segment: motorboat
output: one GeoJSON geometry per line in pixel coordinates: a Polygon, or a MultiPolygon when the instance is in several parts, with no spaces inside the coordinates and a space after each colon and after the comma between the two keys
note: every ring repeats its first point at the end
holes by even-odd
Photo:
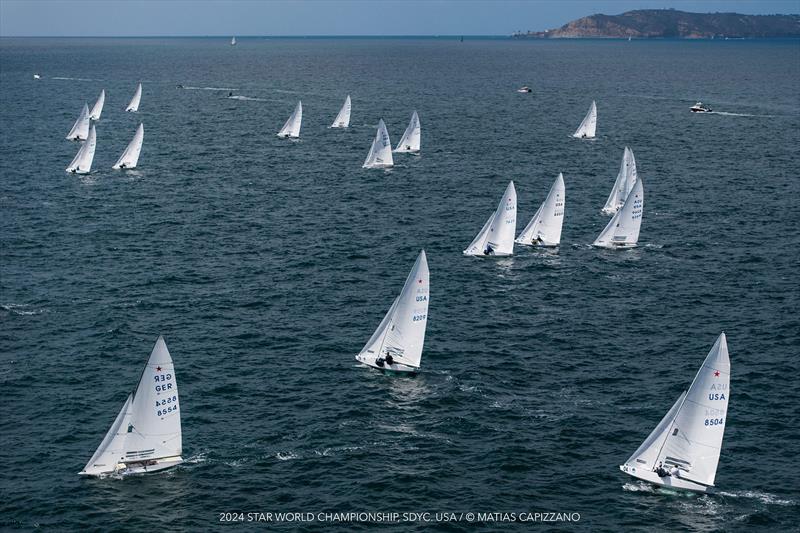
{"type": "Polygon", "coordinates": [[[712,112],[712,109],[708,106],[701,103],[703,102],[697,102],[695,105],[690,108],[691,111],[695,113],[705,113],[712,112]]]}
{"type": "Polygon", "coordinates": [[[527,86],[524,86],[516,90],[519,93],[531,93],[532,91],[532,89],[527,86]]]}

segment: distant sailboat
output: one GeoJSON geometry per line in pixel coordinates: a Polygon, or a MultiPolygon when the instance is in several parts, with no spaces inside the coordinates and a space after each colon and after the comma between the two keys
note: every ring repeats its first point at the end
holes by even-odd
{"type": "Polygon", "coordinates": [[[94,155],[96,146],[96,134],[95,125],[92,124],[86,141],[81,146],[78,152],[70,164],[66,169],[66,172],[78,174],[88,174],[91,170],[94,155]]]}
{"type": "Polygon", "coordinates": [[[623,205],[628,194],[633,187],[637,179],[637,172],[635,159],[632,151],[627,145],[624,149],[623,158],[621,164],[615,183],[605,205],[602,210],[603,213],[611,215],[617,212],[623,205]]]}
{"type": "Polygon", "coordinates": [[[565,187],[562,173],[560,173],[551,187],[549,194],[515,242],[524,245],[554,247],[560,244],[565,205],[565,187]]]}
{"type": "Polygon", "coordinates": [[[103,88],[100,94],[91,111],[89,116],[91,120],[99,120],[103,109],[105,98],[105,92],[103,88]]]}
{"type": "Polygon", "coordinates": [[[507,187],[496,210],[488,219],[481,230],[463,254],[469,256],[508,256],[513,254],[514,237],[516,228],[517,197],[513,181],[511,181],[507,187]]]}
{"type": "Polygon", "coordinates": [[[380,119],[375,138],[365,161],[361,168],[388,168],[393,166],[393,159],[390,141],[387,129],[383,119],[380,119]]]}
{"type": "Polygon", "coordinates": [[[232,37],[230,44],[232,46],[236,46],[237,42],[236,41],[236,36],[232,37]]]}
{"type": "Polygon", "coordinates": [[[137,165],[143,142],[143,136],[144,132],[143,128],[143,124],[140,123],[133,138],[123,153],[112,168],[115,169],[134,169],[137,165]]]}
{"type": "Polygon", "coordinates": [[[683,392],[667,414],[634,453],[620,469],[627,474],[659,486],[701,492],[706,492],[713,487],[721,449],[730,394],[730,363],[725,333],[721,333],[707,356],[688,390],[683,392]]]}
{"type": "Polygon", "coordinates": [[[420,151],[421,137],[421,128],[419,119],[416,109],[412,114],[409,124],[406,129],[394,152],[403,153],[417,153],[420,151]]]}
{"type": "Polygon", "coordinates": [[[627,196],[623,205],[612,218],[604,229],[594,242],[593,246],[613,249],[632,248],[637,246],[642,221],[644,200],[642,179],[638,179],[627,196]]]}
{"type": "Polygon", "coordinates": [[[142,94],[142,85],[143,84],[139,83],[135,92],[129,104],[126,108],[125,112],[137,112],[139,107],[142,94]]]}
{"type": "Polygon", "coordinates": [[[347,128],[349,127],[351,112],[351,100],[350,95],[347,95],[343,105],[340,110],[338,114],[333,122],[330,127],[333,128],[347,128]]]}
{"type": "Polygon", "coordinates": [[[576,138],[595,138],[597,119],[597,109],[595,101],[592,101],[590,108],[580,125],[573,135],[576,138]]]}
{"type": "Polygon", "coordinates": [[[278,137],[285,138],[299,138],[302,119],[302,104],[300,100],[293,112],[277,135],[278,137]]]}
{"type": "Polygon", "coordinates": [[[178,390],[174,366],[163,337],[159,336],[134,391],[129,394],[122,408],[95,453],[80,473],[82,475],[133,474],[159,471],[182,463],[182,434],[178,390]]]}
{"type": "Polygon", "coordinates": [[[66,139],[75,141],[87,139],[89,133],[90,123],[90,114],[88,104],[84,104],[81,113],[66,137],[66,139]]]}
{"type": "Polygon", "coordinates": [[[38,74],[33,74],[33,78],[37,80],[42,78],[41,77],[39,74],[38,74]]]}
{"type": "Polygon", "coordinates": [[[369,340],[356,358],[359,362],[379,370],[400,373],[414,373],[419,370],[426,328],[429,302],[429,270],[424,249],[419,255],[407,278],[400,294],[394,301],[389,310],[369,340]]]}

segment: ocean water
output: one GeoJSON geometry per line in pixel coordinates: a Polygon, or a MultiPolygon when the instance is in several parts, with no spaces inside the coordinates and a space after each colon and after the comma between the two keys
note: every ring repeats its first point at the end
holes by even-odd
{"type": "MultiPolygon", "coordinates": [[[[3,528],[200,531],[218,527],[223,512],[579,512],[563,529],[598,530],[786,531],[800,522],[798,399],[800,220],[800,45],[797,41],[659,42],[412,39],[241,39],[235,48],[225,39],[0,39],[0,517],[3,528]],[[691,381],[718,334],[728,334],[733,389],[714,496],[654,491],[618,470],[691,381]],[[77,477],[120,409],[159,334],[164,335],[175,362],[181,393],[185,465],[151,476],[96,480],[77,477]],[[391,378],[357,365],[354,358],[383,316],[423,247],[431,268],[431,300],[422,374],[413,379],[391,378]],[[544,198],[558,171],[566,177],[566,211],[562,244],[556,252],[519,248],[512,258],[485,260],[461,256],[512,178],[517,186],[520,230],[544,198]],[[633,149],[646,192],[640,248],[620,253],[588,247],[609,219],[600,213],[627,145],[633,149]],[[92,173],[84,178],[64,173],[78,146],[64,139],[84,102],[92,104],[103,87],[107,94],[92,173]],[[397,155],[392,171],[361,169],[380,117],[396,142],[415,108],[422,122],[422,155],[397,155]],[[109,169],[142,121],[146,131],[139,169],[125,173],[109,169]],[[570,137],[594,98],[599,109],[598,138],[584,142],[570,137]],[[300,98],[304,107],[302,138],[291,142],[274,136],[300,98]],[[327,129],[348,93],[354,102],[350,130],[327,129]],[[122,112],[140,80],[144,88],[139,114],[122,112]],[[719,113],[693,116],[688,109],[698,99],[719,113]]],[[[314,530],[335,523],[272,522],[259,527],[314,530]]],[[[384,528],[398,531],[425,530],[432,524],[417,520],[384,528]]],[[[453,531],[469,528],[465,520],[437,527],[453,531]]],[[[369,523],[346,523],[340,529],[370,529],[369,523]]]]}

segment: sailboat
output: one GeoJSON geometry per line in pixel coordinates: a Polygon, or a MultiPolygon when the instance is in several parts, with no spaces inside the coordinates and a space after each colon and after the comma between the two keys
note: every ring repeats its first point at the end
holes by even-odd
{"type": "Polygon", "coordinates": [[[300,100],[293,112],[277,135],[278,137],[285,138],[299,138],[302,119],[302,104],[300,100]]]}
{"type": "Polygon", "coordinates": [[[394,151],[399,153],[403,152],[416,153],[420,152],[421,134],[420,122],[416,109],[412,114],[409,125],[407,127],[402,137],[394,151]]]}
{"type": "Polygon", "coordinates": [[[639,447],[620,469],[627,474],[659,486],[701,492],[706,492],[713,487],[721,449],[730,394],[730,363],[725,333],[723,332],[717,339],[688,390],[682,393],[667,414],[639,447]]]}
{"type": "Polygon", "coordinates": [[[232,46],[236,46],[237,42],[236,41],[235,35],[234,37],[232,37],[230,44],[232,46]]]}
{"type": "Polygon", "coordinates": [[[105,98],[105,92],[103,88],[100,94],[92,109],[90,113],[90,119],[95,121],[99,120],[103,109],[105,98]]]}
{"type": "Polygon", "coordinates": [[[594,242],[593,246],[605,248],[618,249],[632,248],[637,246],[642,220],[644,199],[642,179],[638,179],[628,194],[622,207],[612,218],[604,229],[594,242]]]}
{"type": "Polygon", "coordinates": [[[86,141],[81,146],[78,152],[70,164],[66,169],[66,172],[78,174],[87,174],[90,172],[95,152],[96,144],[96,134],[95,125],[92,124],[86,141]]]}
{"type": "Polygon", "coordinates": [[[351,100],[350,95],[347,95],[343,105],[340,110],[338,114],[333,122],[330,127],[333,128],[347,128],[349,127],[351,112],[351,100]]]}
{"type": "Polygon", "coordinates": [[[419,370],[426,328],[429,302],[429,271],[425,251],[422,250],[406,280],[402,290],[373,334],[356,358],[359,362],[384,372],[401,373],[415,373],[419,370]]]}
{"type": "Polygon", "coordinates": [[[524,245],[554,247],[560,244],[565,205],[565,187],[562,173],[560,173],[551,187],[548,195],[528,224],[514,242],[524,245]]]}
{"type": "Polygon", "coordinates": [[[590,108],[580,125],[573,135],[576,138],[594,138],[596,133],[597,113],[597,109],[595,101],[592,101],[590,108]]]}
{"type": "Polygon", "coordinates": [[[488,219],[479,233],[463,253],[468,256],[506,256],[513,255],[514,236],[516,228],[517,197],[513,181],[511,181],[507,187],[496,209],[488,219]]]}
{"type": "Polygon", "coordinates": [[[388,168],[393,166],[393,158],[391,149],[391,145],[387,129],[383,119],[380,119],[375,138],[365,161],[361,168],[388,168]]]}
{"type": "Polygon", "coordinates": [[[99,446],[80,474],[98,476],[110,474],[133,474],[159,471],[182,463],[182,437],[178,390],[174,366],[163,337],[159,336],[134,391],[129,394],[122,408],[99,446]]]}
{"type": "Polygon", "coordinates": [[[605,205],[602,210],[603,213],[612,215],[618,211],[624,203],[625,199],[635,183],[637,179],[637,172],[635,159],[632,151],[627,145],[624,149],[623,158],[621,164],[615,183],[605,205]]]}
{"type": "Polygon", "coordinates": [[[137,112],[140,102],[142,94],[142,85],[143,84],[139,83],[135,92],[129,104],[126,108],[125,112],[137,112]]]}
{"type": "Polygon", "coordinates": [[[67,136],[66,139],[75,141],[87,139],[89,133],[90,121],[90,114],[88,104],[85,103],[79,116],[67,136]]]}
{"type": "Polygon", "coordinates": [[[137,165],[143,142],[143,138],[144,132],[142,123],[140,123],[133,138],[112,168],[115,169],[134,169],[137,165]]]}

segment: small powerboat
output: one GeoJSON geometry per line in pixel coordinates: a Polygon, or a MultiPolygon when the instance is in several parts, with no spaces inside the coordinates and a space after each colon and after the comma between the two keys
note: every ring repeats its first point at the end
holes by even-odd
{"type": "Polygon", "coordinates": [[[33,74],[33,79],[41,79],[41,76],[38,74],[33,74]]]}
{"type": "Polygon", "coordinates": [[[531,93],[532,91],[532,89],[527,86],[524,86],[516,90],[519,93],[531,93]]]}
{"type": "Polygon", "coordinates": [[[712,109],[708,106],[701,103],[703,102],[697,102],[695,105],[690,108],[691,112],[696,113],[705,113],[712,112],[712,109]]]}

